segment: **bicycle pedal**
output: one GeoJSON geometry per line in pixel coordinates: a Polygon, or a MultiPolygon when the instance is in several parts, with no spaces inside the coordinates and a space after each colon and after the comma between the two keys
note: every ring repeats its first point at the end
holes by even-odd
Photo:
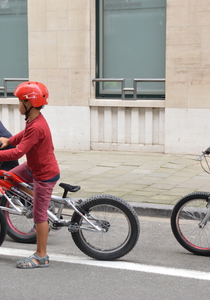
{"type": "Polygon", "coordinates": [[[68,231],[72,233],[75,233],[79,231],[79,225],[77,223],[71,222],[68,227],[68,231]]]}

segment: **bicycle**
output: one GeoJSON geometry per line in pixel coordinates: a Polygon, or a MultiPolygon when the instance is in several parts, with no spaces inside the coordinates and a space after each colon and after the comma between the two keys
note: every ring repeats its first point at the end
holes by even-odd
{"type": "MultiPolygon", "coordinates": [[[[206,192],[195,192],[187,195],[183,197],[177,202],[172,211],[171,218],[171,228],[174,235],[178,242],[187,250],[195,254],[205,256],[210,256],[210,193],[206,192]]],[[[208,156],[210,153],[210,148],[209,146],[198,158],[204,171],[210,174],[210,167],[208,161],[208,156]]]]}
{"type": "MultiPolygon", "coordinates": [[[[80,189],[80,186],[74,186],[64,183],[58,184],[63,190],[63,197],[52,195],[49,209],[48,210],[48,221],[50,230],[58,230],[67,227],[76,245],[83,253],[92,258],[100,260],[115,260],[129,253],[137,243],[140,232],[140,223],[137,215],[134,209],[125,201],[118,197],[110,195],[99,195],[91,197],[85,200],[67,197],[68,192],[74,193],[80,189]],[[70,207],[73,212],[69,214],[70,207]]],[[[2,196],[0,199],[0,207],[3,211],[6,219],[8,235],[17,242],[32,243],[36,242],[36,228],[33,218],[33,198],[27,193],[20,188],[22,187],[33,191],[33,186],[24,182],[18,177],[10,172],[6,171],[0,170],[0,189],[2,196]],[[5,175],[9,181],[4,179],[5,175]]],[[[4,224],[2,223],[1,229],[4,229],[4,224]]]]}

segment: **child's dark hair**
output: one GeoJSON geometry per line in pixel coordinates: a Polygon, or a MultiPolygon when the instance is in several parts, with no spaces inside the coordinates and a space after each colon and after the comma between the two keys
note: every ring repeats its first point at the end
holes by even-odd
{"type": "MultiPolygon", "coordinates": [[[[44,108],[44,105],[37,107],[32,107],[39,110],[40,110],[44,108]]],[[[23,100],[24,104],[25,103],[29,101],[30,102],[29,100],[23,100]]]]}

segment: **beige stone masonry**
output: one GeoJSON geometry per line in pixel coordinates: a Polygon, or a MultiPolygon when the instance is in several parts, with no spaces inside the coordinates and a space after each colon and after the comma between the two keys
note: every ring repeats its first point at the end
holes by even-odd
{"type": "Polygon", "coordinates": [[[60,31],[62,32],[58,32],[58,47],[57,45],[58,53],[58,67],[61,68],[66,68],[66,67],[70,69],[73,68],[85,69],[90,68],[90,57],[88,53],[90,49],[90,45],[89,36],[86,31],[60,31]]]}
{"type": "Polygon", "coordinates": [[[195,0],[167,0],[167,32],[166,55],[166,107],[171,108],[210,108],[210,74],[209,70],[210,64],[210,0],[203,0],[199,1],[195,0]]]}
{"type": "MultiPolygon", "coordinates": [[[[46,84],[50,91],[50,104],[54,105],[63,106],[73,105],[76,106],[88,106],[90,95],[91,80],[90,75],[91,63],[90,59],[93,55],[93,49],[90,42],[90,26],[91,22],[90,17],[91,14],[90,9],[96,1],[90,0],[58,0],[28,0],[28,17],[29,39],[29,76],[30,80],[34,80],[41,81],[46,84]]],[[[93,41],[93,35],[91,40],[93,41]]]]}

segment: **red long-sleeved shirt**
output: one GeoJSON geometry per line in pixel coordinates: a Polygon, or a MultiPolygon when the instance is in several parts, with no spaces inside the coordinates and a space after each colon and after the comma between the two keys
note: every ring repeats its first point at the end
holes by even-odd
{"type": "Polygon", "coordinates": [[[54,177],[60,173],[56,158],[55,159],[54,150],[51,133],[48,125],[45,119],[41,113],[40,115],[30,122],[26,122],[26,126],[24,130],[10,138],[9,139],[10,144],[17,147],[12,149],[0,151],[0,161],[8,161],[18,159],[25,155],[27,159],[27,164],[33,176],[36,180],[45,181],[50,179],[54,177]]]}

